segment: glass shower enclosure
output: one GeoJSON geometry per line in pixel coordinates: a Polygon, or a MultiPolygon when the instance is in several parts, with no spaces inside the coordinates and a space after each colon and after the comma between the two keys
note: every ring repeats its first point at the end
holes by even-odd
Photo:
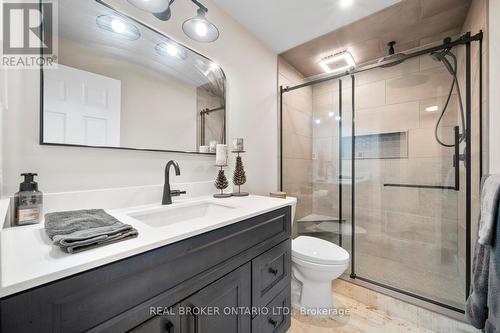
{"type": "Polygon", "coordinates": [[[471,217],[477,209],[470,199],[479,192],[481,137],[481,108],[472,105],[473,93],[481,94],[480,87],[473,84],[471,44],[482,39],[480,33],[473,36],[467,34],[454,40],[416,49],[411,52],[377,62],[334,76],[317,78],[294,86],[281,87],[281,186],[283,191],[298,198],[293,234],[318,237],[339,244],[351,254],[351,265],[343,278],[358,280],[454,311],[463,313],[470,280],[471,234],[471,217]]]}

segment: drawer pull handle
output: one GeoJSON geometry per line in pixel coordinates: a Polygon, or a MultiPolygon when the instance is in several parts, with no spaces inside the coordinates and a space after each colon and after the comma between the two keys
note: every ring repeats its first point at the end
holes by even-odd
{"type": "Polygon", "coordinates": [[[276,276],[278,273],[278,269],[277,269],[270,267],[268,271],[270,271],[268,272],[276,276]]]}
{"type": "Polygon", "coordinates": [[[168,322],[165,326],[165,332],[168,333],[174,333],[174,327],[172,323],[170,322],[168,322]]]}
{"type": "Polygon", "coordinates": [[[277,321],[271,318],[268,318],[268,321],[275,329],[277,325],[277,321]]]}

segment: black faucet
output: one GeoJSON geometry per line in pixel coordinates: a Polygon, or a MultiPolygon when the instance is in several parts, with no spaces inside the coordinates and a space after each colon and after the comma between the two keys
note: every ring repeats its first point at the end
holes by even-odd
{"type": "Polygon", "coordinates": [[[182,194],[186,194],[186,191],[182,191],[178,190],[171,191],[170,186],[169,173],[171,165],[172,166],[174,166],[175,172],[178,177],[180,174],[180,170],[179,166],[177,162],[173,160],[171,160],[166,164],[165,171],[165,180],[163,194],[162,205],[167,205],[172,204],[172,196],[179,196],[182,194]]]}

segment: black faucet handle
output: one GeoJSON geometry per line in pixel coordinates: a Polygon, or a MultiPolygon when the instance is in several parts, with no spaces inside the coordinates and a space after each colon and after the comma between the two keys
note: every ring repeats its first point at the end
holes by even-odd
{"type": "Polygon", "coordinates": [[[177,190],[173,190],[170,192],[171,196],[179,196],[183,194],[185,194],[188,192],[184,191],[177,190]]]}

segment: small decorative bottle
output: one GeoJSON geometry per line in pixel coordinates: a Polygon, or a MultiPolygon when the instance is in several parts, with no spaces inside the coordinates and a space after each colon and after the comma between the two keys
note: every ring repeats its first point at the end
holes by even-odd
{"type": "Polygon", "coordinates": [[[24,181],[20,185],[20,191],[16,193],[14,197],[15,215],[15,225],[19,226],[38,223],[41,221],[43,214],[43,193],[38,190],[38,184],[34,180],[34,176],[38,175],[35,173],[23,173],[24,181]]]}

